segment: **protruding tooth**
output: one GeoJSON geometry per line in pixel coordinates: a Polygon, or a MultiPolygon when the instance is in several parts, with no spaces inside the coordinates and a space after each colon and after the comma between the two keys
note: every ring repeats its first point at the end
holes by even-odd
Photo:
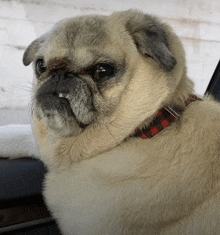
{"type": "Polygon", "coordinates": [[[59,92],[59,97],[63,98],[64,96],[64,94],[60,93],[59,92]]]}

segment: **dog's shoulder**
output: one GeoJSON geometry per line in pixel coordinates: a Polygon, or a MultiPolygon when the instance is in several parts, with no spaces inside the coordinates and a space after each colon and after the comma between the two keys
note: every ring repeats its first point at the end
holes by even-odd
{"type": "Polygon", "coordinates": [[[210,146],[214,146],[219,148],[220,144],[220,103],[216,101],[211,97],[204,97],[202,101],[196,101],[189,105],[185,111],[181,119],[180,126],[181,131],[187,139],[194,138],[196,143],[202,143],[206,146],[200,146],[203,148],[210,146]]]}
{"type": "Polygon", "coordinates": [[[217,100],[216,102],[212,97],[204,97],[202,101],[198,101],[194,102],[190,105],[189,106],[184,113],[183,117],[183,121],[193,122],[193,123],[199,127],[200,126],[203,130],[207,128],[211,130],[213,128],[220,131],[220,104],[217,100]]]}

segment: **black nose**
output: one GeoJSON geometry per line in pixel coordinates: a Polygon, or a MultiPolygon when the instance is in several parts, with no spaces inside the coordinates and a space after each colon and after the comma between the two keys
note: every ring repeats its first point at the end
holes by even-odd
{"type": "Polygon", "coordinates": [[[64,96],[68,94],[69,94],[70,90],[74,88],[72,87],[77,87],[78,82],[76,73],[72,72],[66,72],[65,70],[61,69],[60,69],[56,71],[51,79],[52,84],[52,92],[53,96],[58,96],[61,94],[64,96]]]}
{"type": "Polygon", "coordinates": [[[57,84],[58,83],[63,82],[67,80],[72,79],[76,76],[76,74],[72,72],[66,72],[62,69],[59,69],[59,71],[58,69],[54,75],[54,78],[57,84]]]}

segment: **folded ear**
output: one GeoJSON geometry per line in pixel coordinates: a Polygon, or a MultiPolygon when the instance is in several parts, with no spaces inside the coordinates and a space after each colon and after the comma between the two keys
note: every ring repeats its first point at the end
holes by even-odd
{"type": "Polygon", "coordinates": [[[159,63],[160,66],[166,71],[171,71],[175,66],[177,62],[175,58],[172,54],[169,49],[169,44],[167,34],[163,28],[163,24],[158,21],[157,18],[148,15],[144,15],[139,13],[137,17],[131,17],[128,21],[127,25],[127,29],[132,37],[136,45],[139,52],[145,56],[149,56],[159,63]]]}
{"type": "Polygon", "coordinates": [[[45,41],[46,37],[45,35],[42,36],[33,41],[27,48],[24,53],[23,58],[23,63],[26,67],[27,66],[33,61],[36,54],[41,46],[41,44],[45,41]]]}

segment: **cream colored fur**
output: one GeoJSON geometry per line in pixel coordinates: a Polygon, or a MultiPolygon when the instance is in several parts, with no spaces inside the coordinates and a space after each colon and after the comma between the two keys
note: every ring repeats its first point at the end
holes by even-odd
{"type": "MultiPolygon", "coordinates": [[[[193,83],[187,76],[184,51],[180,40],[172,31],[169,26],[161,24],[167,35],[171,52],[177,60],[176,66],[169,72],[165,71],[151,58],[144,57],[137,49],[130,35],[125,29],[126,22],[132,18],[134,24],[144,24],[144,14],[134,11],[113,14],[105,19],[107,39],[102,50],[116,58],[124,58],[128,69],[122,76],[119,85],[105,90],[103,94],[107,103],[113,107],[110,115],[101,114],[97,121],[78,134],[69,136],[48,127],[46,119],[34,115],[33,127],[43,161],[48,166],[49,172],[46,177],[44,185],[44,196],[47,204],[58,223],[63,234],[70,235],[187,235],[220,235],[220,158],[220,105],[210,98],[204,98],[204,101],[196,101],[190,104],[178,120],[151,139],[131,138],[124,141],[136,128],[148,125],[160,108],[166,105],[182,104],[193,91],[193,83]]],[[[54,48],[60,48],[59,52],[63,55],[64,51],[58,39],[47,55],[47,61],[55,53],[54,48]]],[[[90,53],[87,49],[78,48],[76,53],[83,64],[86,59],[85,53],[90,53]]],[[[98,99],[94,102],[100,102],[100,106],[104,105],[98,99]]]]}

